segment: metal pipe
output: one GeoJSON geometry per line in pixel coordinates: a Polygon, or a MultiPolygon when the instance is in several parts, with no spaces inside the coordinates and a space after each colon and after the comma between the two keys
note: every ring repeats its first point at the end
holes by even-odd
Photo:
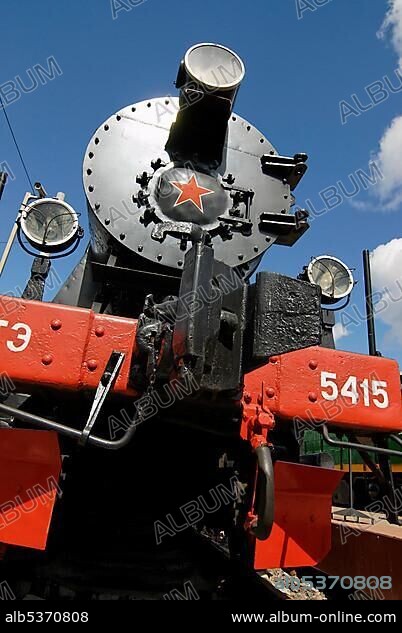
{"type": "Polygon", "coordinates": [[[353,470],[352,453],[352,449],[348,448],[348,457],[349,479],[349,507],[354,510],[354,501],[353,480],[353,470]]]}
{"type": "Polygon", "coordinates": [[[402,457],[402,452],[384,448],[357,443],[347,442],[330,438],[328,428],[326,424],[322,424],[321,427],[323,436],[327,444],[338,447],[342,447],[350,449],[355,449],[360,451],[375,452],[380,454],[391,455],[402,457]]]}
{"type": "Polygon", "coordinates": [[[7,172],[1,172],[0,170],[0,200],[1,200],[7,180],[8,176],[7,172]]]}
{"type": "Polygon", "coordinates": [[[30,198],[32,198],[32,194],[29,192],[27,192],[24,197],[22,204],[12,228],[7,242],[3,252],[1,256],[0,263],[0,277],[2,274],[12,247],[16,236],[18,235],[19,226],[18,222],[21,214],[21,209],[25,209],[27,205],[30,198]]]}
{"type": "Polygon", "coordinates": [[[0,263],[0,276],[1,276],[9,255],[18,231],[18,225],[15,221],[12,228],[7,242],[3,252],[1,256],[0,263]]]}
{"type": "MultiPolygon", "coordinates": [[[[52,430],[76,440],[82,440],[83,432],[78,430],[42,417],[4,404],[0,404],[0,411],[1,411],[23,422],[49,430],[52,430]]],[[[88,443],[101,448],[112,450],[116,450],[122,448],[128,444],[132,438],[138,425],[134,419],[133,423],[120,440],[115,441],[95,436],[90,435],[88,439],[88,443]]]]}
{"type": "Polygon", "coordinates": [[[255,537],[260,540],[266,540],[270,535],[274,522],[274,504],[275,500],[274,483],[274,471],[270,446],[261,446],[255,449],[258,461],[258,470],[257,491],[258,497],[255,502],[257,513],[257,517],[256,524],[252,526],[251,530],[255,537]]]}
{"type": "Polygon", "coordinates": [[[368,250],[363,250],[363,260],[364,280],[365,294],[366,314],[368,338],[369,355],[376,356],[378,355],[376,345],[376,339],[374,315],[373,307],[372,294],[371,268],[370,265],[370,255],[368,250]]]}
{"type": "Polygon", "coordinates": [[[47,196],[47,194],[44,188],[40,182],[35,182],[34,185],[34,187],[36,191],[40,198],[46,198],[47,196]]]}
{"type": "Polygon", "coordinates": [[[395,434],[390,434],[390,438],[397,443],[402,446],[402,438],[395,434]]]}

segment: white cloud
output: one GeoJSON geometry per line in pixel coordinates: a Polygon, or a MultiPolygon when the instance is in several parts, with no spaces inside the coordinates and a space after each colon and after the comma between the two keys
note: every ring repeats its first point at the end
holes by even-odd
{"type": "Polygon", "coordinates": [[[336,343],[338,343],[341,339],[346,337],[350,335],[350,331],[348,330],[346,326],[339,322],[337,322],[333,328],[333,334],[335,342],[336,343]]]}
{"type": "Polygon", "coordinates": [[[387,243],[379,245],[371,254],[371,259],[372,277],[376,319],[379,319],[389,327],[389,336],[394,341],[402,345],[402,238],[394,239],[387,243]]]}
{"type": "Polygon", "coordinates": [[[369,202],[363,201],[355,200],[351,198],[348,202],[350,206],[358,210],[364,210],[362,211],[370,210],[374,210],[374,207],[372,203],[367,203],[369,202]]]}
{"type": "Polygon", "coordinates": [[[378,199],[382,210],[395,210],[402,202],[402,170],[401,166],[402,160],[402,116],[398,116],[393,119],[390,125],[385,131],[379,143],[379,150],[375,158],[375,160],[381,172],[383,177],[376,185],[373,191],[378,199]]]}
{"type": "MultiPolygon", "coordinates": [[[[402,202],[402,170],[400,166],[402,155],[402,116],[396,116],[385,131],[379,143],[379,149],[376,156],[376,160],[384,177],[375,188],[373,192],[382,210],[395,210],[402,202]]],[[[402,0],[388,0],[388,10],[377,36],[383,39],[389,38],[398,58],[399,67],[402,71],[402,0]]]]}
{"type": "Polygon", "coordinates": [[[402,0],[389,0],[389,7],[382,25],[377,34],[380,38],[384,39],[389,36],[392,44],[399,58],[399,66],[402,70],[402,0]]]}

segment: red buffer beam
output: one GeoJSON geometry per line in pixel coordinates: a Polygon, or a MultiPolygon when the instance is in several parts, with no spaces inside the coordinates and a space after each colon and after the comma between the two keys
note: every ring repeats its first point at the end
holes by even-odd
{"type": "Polygon", "coordinates": [[[261,412],[271,413],[280,419],[318,424],[323,421],[347,429],[365,429],[382,432],[398,432],[402,430],[402,416],[400,374],[398,364],[393,360],[318,347],[312,347],[271,358],[267,364],[245,375],[245,391],[256,403],[261,412]]]}
{"type": "Polygon", "coordinates": [[[7,372],[8,376],[17,384],[34,384],[68,390],[96,389],[112,351],[124,352],[125,359],[114,387],[115,392],[130,394],[129,377],[137,324],[135,320],[95,313],[91,310],[55,304],[21,300],[12,297],[0,296],[0,353],[1,363],[0,370],[7,372]]]}

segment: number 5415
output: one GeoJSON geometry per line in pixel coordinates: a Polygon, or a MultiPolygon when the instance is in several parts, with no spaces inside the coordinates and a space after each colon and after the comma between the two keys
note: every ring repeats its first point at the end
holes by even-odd
{"type": "Polygon", "coordinates": [[[383,409],[389,407],[389,399],[387,391],[387,382],[379,380],[370,380],[366,378],[360,381],[356,376],[349,376],[342,386],[338,385],[336,373],[322,371],[321,374],[321,394],[324,399],[329,400],[335,400],[340,396],[350,399],[351,404],[356,405],[362,396],[364,405],[368,407],[372,404],[379,408],[383,409]]]}

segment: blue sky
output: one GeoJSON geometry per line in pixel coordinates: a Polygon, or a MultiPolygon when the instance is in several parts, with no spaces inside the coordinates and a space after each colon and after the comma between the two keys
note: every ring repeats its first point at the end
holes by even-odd
{"type": "MultiPolygon", "coordinates": [[[[260,129],[283,155],[306,151],[309,156],[309,170],[295,193],[302,208],[309,199],[319,212],[324,206],[320,192],[334,186],[339,193],[339,181],[350,191],[349,175],[361,170],[369,173],[369,161],[376,158],[385,171],[383,181],[347,199],[313,221],[310,231],[292,248],[272,247],[263,259],[264,268],[295,276],[312,256],[327,253],[340,257],[354,270],[358,282],[351,302],[362,312],[363,289],[361,259],[362,248],[373,249],[401,236],[402,200],[396,203],[397,177],[390,166],[389,142],[381,154],[380,142],[389,126],[402,114],[401,91],[394,95],[384,82],[386,76],[395,88],[402,85],[402,78],[395,75],[401,55],[397,36],[392,43],[392,30],[382,39],[376,36],[390,7],[386,0],[277,0],[230,1],[128,0],[92,0],[63,2],[52,0],[23,0],[2,3],[0,91],[7,92],[18,75],[29,86],[29,70],[38,64],[46,67],[51,56],[62,71],[44,85],[13,100],[10,92],[8,110],[33,182],[39,179],[50,194],[65,190],[68,200],[82,215],[86,227],[86,205],[81,180],[82,157],[91,134],[105,118],[125,105],[151,97],[176,93],[173,84],[180,59],[188,46],[201,41],[216,41],[235,49],[245,61],[247,73],[236,103],[236,111],[260,129]],[[342,125],[339,102],[351,103],[355,93],[366,112],[349,116],[342,125]],[[375,107],[364,89],[375,82],[382,82],[372,89],[380,102],[375,107]]],[[[4,121],[0,115],[0,163],[6,162],[16,178],[9,182],[0,205],[2,219],[0,240],[5,240],[28,185],[4,121]]],[[[5,293],[25,285],[31,263],[16,244],[0,282],[0,292],[5,293]]],[[[398,338],[394,323],[378,320],[378,348],[402,362],[402,337],[398,338]]],[[[361,353],[367,350],[365,326],[351,323],[338,345],[361,353]]],[[[79,253],[55,265],[60,278],[66,276],[78,258],[79,253]]],[[[393,0],[398,9],[401,0],[393,0]]]]}

